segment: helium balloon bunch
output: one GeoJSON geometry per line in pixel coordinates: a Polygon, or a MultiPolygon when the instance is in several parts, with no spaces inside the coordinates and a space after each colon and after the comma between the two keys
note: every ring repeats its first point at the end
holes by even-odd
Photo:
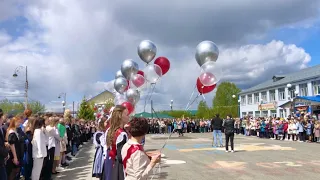
{"type": "Polygon", "coordinates": [[[217,62],[217,61],[219,54],[219,50],[217,46],[214,42],[210,41],[203,41],[197,45],[196,49],[195,58],[197,62],[201,68],[201,71],[200,75],[197,79],[196,86],[198,90],[198,92],[202,95],[210,92],[214,90],[216,86],[216,85],[220,80],[222,76],[222,70],[221,66],[217,62]]]}
{"type": "Polygon", "coordinates": [[[146,63],[147,66],[145,67],[144,72],[144,76],[148,83],[153,84],[151,83],[156,83],[159,79],[169,71],[170,67],[170,61],[165,57],[161,56],[155,59],[157,52],[157,48],[156,46],[152,41],[148,40],[145,40],[141,41],[137,48],[138,54],[141,60],[146,63]],[[154,63],[152,65],[151,63],[154,59],[154,63]]]}
{"type": "Polygon", "coordinates": [[[108,110],[105,105],[103,105],[95,104],[93,108],[94,112],[95,119],[98,120],[102,118],[103,117],[107,116],[108,114],[108,110]]]}
{"type": "Polygon", "coordinates": [[[198,78],[197,79],[195,88],[197,89],[199,93],[194,99],[192,102],[192,98],[194,94],[195,89],[190,97],[189,101],[186,107],[187,111],[200,95],[202,95],[203,99],[205,99],[203,95],[208,93],[214,90],[217,84],[220,80],[222,76],[222,70],[221,66],[217,62],[217,61],[219,54],[219,50],[217,46],[214,42],[210,41],[203,41],[197,45],[196,49],[195,58],[197,62],[201,68],[201,72],[198,78]]]}
{"type": "Polygon", "coordinates": [[[125,60],[121,65],[121,69],[116,72],[114,83],[114,88],[116,92],[114,103],[116,105],[121,105],[127,108],[131,115],[134,110],[136,105],[140,99],[140,92],[149,84],[154,84],[165,74],[169,71],[170,67],[170,61],[165,57],[157,57],[152,65],[151,63],[154,59],[156,55],[157,49],[154,43],[148,40],[144,40],[139,44],[137,49],[140,59],[146,63],[147,65],[143,70],[139,70],[139,67],[137,63],[130,59],[125,60]]]}
{"type": "Polygon", "coordinates": [[[144,74],[141,71],[139,72],[139,67],[137,63],[130,59],[128,59],[124,61],[123,62],[120,70],[116,72],[116,74],[114,82],[114,88],[116,92],[117,92],[115,96],[114,103],[116,105],[121,105],[127,108],[129,115],[134,111],[134,107],[136,104],[140,99],[140,94],[139,87],[140,89],[144,85],[145,81],[143,76],[136,78],[138,71],[139,75],[144,74]]]}

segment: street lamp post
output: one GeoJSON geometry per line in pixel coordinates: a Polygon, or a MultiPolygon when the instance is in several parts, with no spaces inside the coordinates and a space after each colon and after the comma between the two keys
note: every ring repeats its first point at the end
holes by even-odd
{"type": "Polygon", "coordinates": [[[170,105],[171,111],[173,111],[173,101],[172,99],[170,105]]]}
{"type": "MultiPolygon", "coordinates": [[[[240,99],[238,99],[237,101],[238,105],[237,103],[238,111],[238,115],[240,119],[240,99]]],[[[232,98],[236,99],[234,98],[238,97],[236,95],[232,95],[232,98]]]]}
{"type": "Polygon", "coordinates": [[[17,67],[16,67],[14,72],[13,77],[17,77],[19,72],[21,71],[19,70],[25,69],[25,78],[26,76],[25,83],[25,109],[29,108],[28,107],[28,73],[27,66],[23,67],[25,66],[19,66],[17,67]]]}
{"type": "Polygon", "coordinates": [[[63,114],[65,112],[66,102],[66,93],[60,93],[58,97],[59,99],[62,98],[63,98],[62,104],[63,106],[63,114]]]}

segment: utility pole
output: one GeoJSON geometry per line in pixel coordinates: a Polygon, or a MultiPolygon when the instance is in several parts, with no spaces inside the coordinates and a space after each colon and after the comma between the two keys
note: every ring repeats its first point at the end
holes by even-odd
{"type": "Polygon", "coordinates": [[[28,73],[27,66],[25,67],[26,71],[26,76],[25,91],[25,109],[29,108],[28,107],[28,73]]]}
{"type": "Polygon", "coordinates": [[[13,77],[17,77],[20,70],[23,70],[21,69],[25,68],[25,74],[26,72],[25,77],[26,75],[25,84],[25,109],[29,108],[28,107],[28,86],[29,88],[28,83],[28,73],[27,66],[23,67],[25,66],[20,66],[16,67],[16,68],[14,72],[13,77]]]}
{"type": "Polygon", "coordinates": [[[75,106],[75,102],[73,100],[73,117],[75,117],[75,108],[74,110],[75,106]]]}

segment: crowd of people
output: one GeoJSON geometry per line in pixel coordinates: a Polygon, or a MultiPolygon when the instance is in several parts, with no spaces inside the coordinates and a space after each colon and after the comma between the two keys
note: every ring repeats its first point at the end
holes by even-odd
{"type": "Polygon", "coordinates": [[[239,133],[248,136],[256,136],[262,138],[269,138],[275,140],[286,140],[304,142],[309,142],[307,143],[315,142],[320,143],[320,122],[313,117],[308,114],[303,114],[303,113],[298,116],[291,116],[291,115],[286,118],[258,118],[246,117],[243,119],[236,121],[235,127],[239,133]]]}
{"type": "Polygon", "coordinates": [[[32,115],[32,111],[28,109],[23,112],[25,113],[16,116],[5,114],[0,108],[0,180],[18,180],[22,178],[26,180],[40,180],[38,179],[48,180],[52,179],[52,175],[58,174],[64,167],[69,166],[68,162],[72,162],[72,156],[76,156],[79,149],[82,144],[90,139],[95,132],[96,127],[94,123],[88,123],[81,119],[75,119],[70,115],[70,111],[65,111],[64,115],[45,114],[41,115],[32,115]]]}

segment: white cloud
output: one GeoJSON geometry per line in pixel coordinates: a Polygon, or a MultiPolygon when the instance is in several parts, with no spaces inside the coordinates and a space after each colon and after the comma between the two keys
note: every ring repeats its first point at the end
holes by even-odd
{"type": "MultiPolygon", "coordinates": [[[[45,0],[35,0],[23,7],[19,12],[27,18],[30,29],[26,30],[24,35],[14,40],[0,29],[0,75],[11,82],[11,74],[18,65],[28,66],[30,90],[30,98],[40,100],[48,104],[47,109],[60,109],[62,104],[50,102],[61,92],[66,92],[75,98],[71,100],[79,101],[85,94],[88,98],[106,89],[112,89],[113,82],[102,82],[114,79],[114,74],[119,68],[124,59],[131,58],[140,63],[142,70],[144,65],[138,59],[136,48],[139,42],[144,39],[149,39],[156,42],[158,49],[158,55],[167,56],[171,62],[171,69],[161,80],[156,88],[156,94],[152,97],[156,109],[169,109],[170,100],[174,99],[174,108],[184,108],[189,98],[200,70],[194,58],[195,43],[205,39],[213,40],[220,44],[221,54],[218,61],[223,67],[225,80],[230,80],[245,88],[270,78],[270,74],[286,73],[307,67],[311,57],[302,49],[294,45],[275,40],[265,44],[245,44],[262,38],[272,28],[286,27],[296,23],[311,22],[310,18],[316,17],[313,7],[306,15],[304,10],[309,8],[310,4],[297,0],[291,5],[300,6],[299,11],[289,11],[287,4],[280,3],[276,5],[272,3],[262,4],[243,1],[240,8],[242,15],[233,11],[234,5],[229,3],[215,2],[226,11],[218,11],[214,8],[210,9],[206,0],[196,4],[199,9],[207,7],[207,11],[196,12],[189,23],[186,14],[198,10],[185,3],[183,9],[179,0],[170,3],[162,2],[157,5],[157,13],[141,16],[142,12],[149,12],[156,5],[149,3],[136,9],[134,7],[140,3],[130,4],[125,4],[121,2],[96,0],[90,1],[83,1],[71,0],[67,1],[45,0]],[[169,12],[163,17],[164,8],[179,14],[168,21],[169,12]],[[256,16],[257,11],[255,7],[264,8],[264,12],[256,16]],[[276,16],[273,10],[284,13],[285,16],[276,16]],[[209,19],[213,17],[218,18],[207,23],[209,19]],[[177,13],[177,8],[181,8],[181,12],[177,13]],[[141,23],[147,23],[143,27],[141,23]],[[226,17],[225,13],[231,15],[226,17]]],[[[0,16],[0,20],[9,18],[17,14],[16,9],[10,10],[13,6],[10,5],[8,16],[0,16]]],[[[144,102],[142,99],[137,110],[143,109],[144,102]]],[[[22,71],[18,78],[23,82],[24,75],[22,71]]],[[[206,95],[206,99],[210,102],[213,95],[206,95]]],[[[0,86],[9,89],[8,83],[0,86]]],[[[312,6],[318,7],[318,3],[312,6]]],[[[0,90],[1,95],[4,90],[0,90]]]]}

